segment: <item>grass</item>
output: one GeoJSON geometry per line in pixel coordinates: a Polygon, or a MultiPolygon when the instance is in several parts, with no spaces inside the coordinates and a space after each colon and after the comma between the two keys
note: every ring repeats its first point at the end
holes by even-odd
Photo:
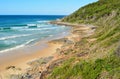
{"type": "Polygon", "coordinates": [[[59,67],[55,67],[53,73],[52,71],[52,75],[47,79],[58,79],[56,78],[61,79],[65,79],[71,75],[72,73],[70,71],[72,64],[71,63],[73,62],[74,58],[70,58],[72,59],[67,60],[63,63],[64,64],[59,67]]]}
{"type": "MultiPolygon", "coordinates": [[[[50,76],[49,74],[49,79],[120,79],[120,59],[119,55],[120,55],[119,49],[117,49],[117,54],[115,55],[116,48],[119,47],[120,35],[120,9],[119,4],[120,6],[120,0],[99,0],[99,1],[88,5],[81,8],[69,16],[66,17],[62,19],[63,22],[78,23],[91,24],[97,26],[98,26],[94,34],[91,36],[87,38],[83,38],[81,41],[77,42],[76,42],[74,50],[78,49],[73,54],[80,52],[81,54],[81,52],[85,53],[88,52],[90,58],[86,59],[84,58],[80,58],[79,62],[75,63],[77,58],[79,59],[79,57],[76,57],[76,58],[72,60],[71,57],[62,64],[59,66],[54,68],[51,74],[50,76]],[[86,40],[90,38],[90,39],[95,38],[97,39],[97,40],[91,43],[88,43],[86,40]],[[93,56],[95,57],[90,57],[93,56]]],[[[70,51],[67,52],[70,53],[70,51]]]]}
{"type": "MultiPolygon", "coordinates": [[[[83,23],[93,23],[99,19],[100,18],[105,16],[109,16],[113,10],[119,10],[120,8],[119,7],[120,1],[118,0],[99,0],[99,1],[88,5],[81,8],[69,16],[64,18],[63,21],[68,22],[83,23]]],[[[120,12],[116,13],[119,14],[120,12]]]]}
{"type": "Polygon", "coordinates": [[[116,79],[117,79],[118,76],[120,79],[120,74],[118,70],[120,70],[120,60],[119,62],[120,58],[119,57],[112,55],[112,56],[102,59],[98,59],[93,62],[89,61],[90,62],[82,61],[78,62],[77,64],[73,65],[73,62],[70,62],[74,60],[69,59],[71,60],[67,60],[67,62],[63,62],[65,63],[59,67],[54,68],[54,69],[51,76],[50,75],[49,79],[75,79],[79,77],[79,78],[81,77],[83,79],[95,79],[100,78],[100,74],[101,75],[103,70],[109,73],[110,76],[111,74],[111,77],[116,77],[116,79]]]}

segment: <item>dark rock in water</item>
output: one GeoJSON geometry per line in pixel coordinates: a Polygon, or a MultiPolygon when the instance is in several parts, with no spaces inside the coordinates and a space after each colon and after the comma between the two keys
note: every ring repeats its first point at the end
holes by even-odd
{"type": "Polygon", "coordinates": [[[4,27],[3,30],[10,30],[12,28],[8,27],[4,27]]]}
{"type": "Polygon", "coordinates": [[[2,27],[1,29],[0,27],[0,31],[7,30],[11,30],[11,28],[9,27],[2,27]]]}
{"type": "Polygon", "coordinates": [[[29,26],[29,28],[37,28],[37,26],[29,26]]]}
{"type": "Polygon", "coordinates": [[[13,26],[27,26],[27,24],[19,24],[17,25],[10,25],[13,26]]]}

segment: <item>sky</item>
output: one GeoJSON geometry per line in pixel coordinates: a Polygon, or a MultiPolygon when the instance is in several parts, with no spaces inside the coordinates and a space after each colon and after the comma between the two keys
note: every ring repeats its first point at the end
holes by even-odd
{"type": "Polygon", "coordinates": [[[72,13],[81,7],[90,3],[98,1],[99,0],[0,0],[0,15],[68,15],[72,13]]]}

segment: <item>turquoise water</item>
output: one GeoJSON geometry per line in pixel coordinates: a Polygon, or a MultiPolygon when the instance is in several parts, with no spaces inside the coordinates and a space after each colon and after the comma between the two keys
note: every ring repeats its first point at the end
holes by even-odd
{"type": "Polygon", "coordinates": [[[59,35],[64,34],[68,32],[70,28],[69,27],[61,26],[57,25],[49,24],[49,21],[59,19],[65,17],[63,16],[47,16],[49,15],[45,16],[17,16],[13,15],[15,16],[0,16],[0,52],[9,51],[9,50],[18,48],[23,47],[27,45],[33,44],[41,40],[44,40],[50,37],[54,37],[58,36],[59,38],[59,35]]]}

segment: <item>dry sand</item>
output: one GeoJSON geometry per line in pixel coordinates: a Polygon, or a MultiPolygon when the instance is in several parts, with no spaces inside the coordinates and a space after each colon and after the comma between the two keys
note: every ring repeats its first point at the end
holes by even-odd
{"type": "Polygon", "coordinates": [[[6,70],[6,67],[13,66],[17,67],[15,68],[20,68],[20,69],[25,71],[28,67],[29,69],[29,65],[27,65],[27,63],[41,57],[44,57],[53,56],[53,55],[56,51],[56,49],[61,47],[63,45],[59,44],[55,44],[51,43],[45,44],[46,43],[42,44],[37,44],[31,47],[27,47],[22,49],[14,50],[7,53],[5,53],[1,55],[0,56],[0,76],[2,76],[4,78],[3,76],[5,76],[10,73],[14,73],[14,71],[12,71],[6,70]]]}

